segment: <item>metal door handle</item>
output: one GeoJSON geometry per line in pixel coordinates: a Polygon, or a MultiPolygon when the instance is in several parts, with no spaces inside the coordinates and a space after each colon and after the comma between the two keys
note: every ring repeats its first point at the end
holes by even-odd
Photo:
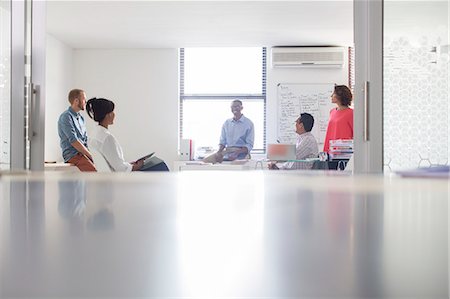
{"type": "Polygon", "coordinates": [[[365,81],[364,84],[364,129],[363,127],[364,133],[364,141],[369,141],[369,106],[368,108],[369,100],[369,81],[365,81]]]}
{"type": "Polygon", "coordinates": [[[38,134],[34,131],[35,126],[34,122],[36,110],[36,103],[39,101],[40,87],[39,85],[34,85],[33,83],[29,83],[28,92],[28,140],[30,140],[35,136],[38,134]]]}

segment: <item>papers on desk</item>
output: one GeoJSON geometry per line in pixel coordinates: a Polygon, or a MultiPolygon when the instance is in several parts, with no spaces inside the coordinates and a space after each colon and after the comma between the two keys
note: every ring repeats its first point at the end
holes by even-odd
{"type": "Polygon", "coordinates": [[[411,170],[400,171],[396,171],[396,173],[403,177],[411,177],[432,178],[450,178],[450,166],[431,166],[433,167],[419,168],[411,170]]]}
{"type": "Polygon", "coordinates": [[[212,147],[198,147],[195,151],[195,153],[194,158],[197,160],[201,160],[206,157],[212,154],[217,151],[212,147]]]}

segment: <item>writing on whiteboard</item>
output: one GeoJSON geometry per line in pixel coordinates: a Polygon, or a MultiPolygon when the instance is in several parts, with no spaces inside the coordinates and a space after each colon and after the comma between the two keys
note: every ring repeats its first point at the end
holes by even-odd
{"type": "Polygon", "coordinates": [[[277,139],[283,143],[295,143],[297,138],[295,131],[295,120],[299,117],[301,113],[310,113],[314,118],[315,122],[311,133],[316,137],[318,143],[324,143],[330,111],[331,109],[336,108],[335,104],[331,103],[331,95],[334,90],[334,83],[320,84],[284,84],[280,83],[278,86],[278,134],[277,139]]]}

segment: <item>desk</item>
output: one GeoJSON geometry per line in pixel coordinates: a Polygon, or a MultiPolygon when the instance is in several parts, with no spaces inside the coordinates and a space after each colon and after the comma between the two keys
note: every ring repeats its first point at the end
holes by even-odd
{"type": "Polygon", "coordinates": [[[48,172],[44,174],[0,176],[0,224],[1,232],[0,268],[1,298],[224,298],[448,298],[448,180],[415,179],[375,176],[339,176],[340,172],[252,171],[189,171],[161,173],[110,173],[101,174],[48,172]]]}
{"type": "Polygon", "coordinates": [[[47,171],[56,171],[75,172],[80,172],[79,168],[69,163],[45,163],[44,166],[44,170],[47,171]]]}
{"type": "MultiPolygon", "coordinates": [[[[215,164],[211,164],[207,163],[205,164],[200,161],[175,161],[174,164],[173,171],[199,170],[266,170],[268,169],[267,165],[270,161],[266,159],[259,159],[255,160],[239,160],[235,162],[224,162],[215,164]]],[[[280,161],[280,163],[289,162],[298,162],[313,163],[319,159],[308,159],[306,160],[298,160],[280,161]]]]}
{"type": "Polygon", "coordinates": [[[176,171],[199,170],[250,170],[255,168],[256,161],[248,161],[244,163],[237,164],[233,164],[233,162],[225,162],[214,164],[205,163],[201,163],[201,161],[175,161],[173,170],[176,171]]]}

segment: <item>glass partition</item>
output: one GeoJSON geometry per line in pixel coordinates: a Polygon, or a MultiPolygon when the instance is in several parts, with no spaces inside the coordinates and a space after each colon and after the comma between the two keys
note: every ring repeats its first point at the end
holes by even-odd
{"type": "Polygon", "coordinates": [[[0,150],[0,170],[9,169],[10,167],[10,129],[11,97],[11,1],[0,1],[0,137],[1,141],[0,150]]]}
{"type": "Polygon", "coordinates": [[[449,151],[449,39],[448,23],[449,7],[448,1],[384,1],[384,80],[383,84],[384,100],[384,166],[385,172],[421,167],[428,167],[436,165],[448,165],[449,151]]]}

